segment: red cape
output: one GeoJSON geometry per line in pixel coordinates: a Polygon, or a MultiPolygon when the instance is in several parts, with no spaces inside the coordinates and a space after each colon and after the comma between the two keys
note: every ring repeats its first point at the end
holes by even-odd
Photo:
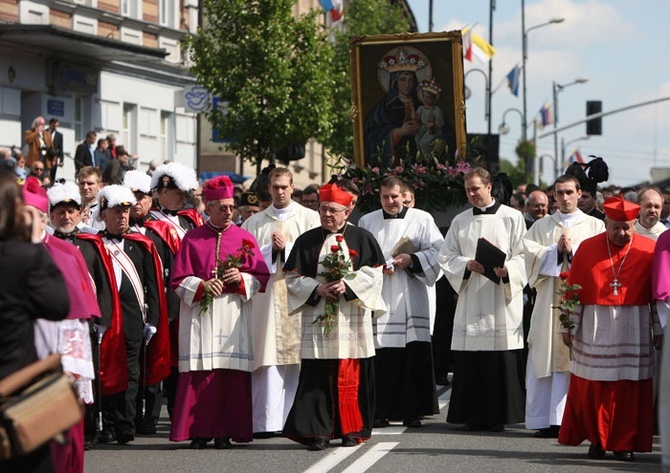
{"type": "Polygon", "coordinates": [[[191,221],[196,228],[204,224],[205,220],[203,218],[197,210],[192,208],[188,208],[177,211],[177,215],[182,216],[186,218],[191,221]]]}
{"type": "Polygon", "coordinates": [[[618,270],[629,246],[618,247],[608,242],[607,231],[581,242],[574,257],[567,282],[572,285],[577,284],[583,287],[578,292],[581,305],[623,305],[632,306],[649,304],[652,300],[651,281],[651,270],[655,244],[653,240],[637,234],[633,235],[632,245],[618,276],[618,282],[622,285],[618,290],[619,296],[614,296],[613,289],[610,285],[614,279],[614,274],[607,247],[609,243],[614,265],[614,272],[618,270]]]}
{"type": "Polygon", "coordinates": [[[149,219],[144,222],[145,227],[150,229],[159,236],[168,247],[173,254],[177,252],[181,243],[181,241],[175,229],[169,224],[163,221],[149,219]]]}
{"type": "Polygon", "coordinates": [[[111,325],[104,334],[100,348],[100,363],[99,374],[101,382],[101,395],[108,396],[124,391],[128,384],[128,371],[125,346],[125,338],[121,308],[121,304],[114,273],[112,260],[101,238],[97,235],[83,233],[79,233],[75,236],[82,240],[92,242],[102,261],[110,285],[112,296],[112,316],[111,325]]]}
{"type": "MultiPolygon", "coordinates": [[[[157,328],[157,332],[152,338],[146,350],[146,379],[140,379],[141,384],[148,386],[154,385],[163,380],[169,375],[171,370],[170,355],[170,346],[167,303],[164,283],[163,278],[162,263],[155,246],[151,239],[139,233],[129,233],[124,235],[125,239],[133,241],[139,244],[152,255],[159,299],[159,319],[157,328]]],[[[139,363],[143,363],[143,352],[139,363]]]]}

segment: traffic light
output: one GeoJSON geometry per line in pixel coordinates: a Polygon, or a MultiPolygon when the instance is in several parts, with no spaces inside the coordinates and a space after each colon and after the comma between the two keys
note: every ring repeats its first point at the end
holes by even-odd
{"type": "MultiPolygon", "coordinates": [[[[602,117],[591,119],[586,122],[586,135],[602,135],[602,117]]],[[[586,116],[588,116],[602,112],[602,101],[586,101],[586,116]]]]}

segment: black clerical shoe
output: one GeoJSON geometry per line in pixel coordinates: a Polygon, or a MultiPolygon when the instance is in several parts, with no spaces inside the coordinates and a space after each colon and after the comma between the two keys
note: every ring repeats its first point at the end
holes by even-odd
{"type": "Polygon", "coordinates": [[[620,451],[618,452],[614,452],[614,458],[619,461],[631,462],[634,461],[634,456],[633,452],[625,451],[620,451]]]}
{"type": "Polygon", "coordinates": [[[553,425],[547,428],[540,429],[534,433],[534,437],[537,438],[554,439],[559,437],[560,426],[553,425]]]}
{"type": "Polygon", "coordinates": [[[358,445],[359,443],[357,439],[356,438],[348,437],[343,437],[342,440],[342,447],[353,447],[358,445]]]}
{"type": "Polygon", "coordinates": [[[124,445],[134,440],[134,434],[131,432],[121,432],[117,434],[116,439],[118,444],[124,445]]]}
{"type": "Polygon", "coordinates": [[[390,424],[388,420],[386,419],[375,419],[373,423],[373,428],[384,428],[389,426],[390,424]]]}
{"type": "Polygon", "coordinates": [[[488,430],[491,432],[496,432],[496,433],[500,432],[504,432],[505,429],[503,424],[501,423],[496,423],[492,424],[489,424],[489,426],[488,430]]]}
{"type": "Polygon", "coordinates": [[[101,444],[111,443],[115,440],[115,436],[112,430],[104,430],[98,435],[97,440],[97,442],[101,444]]]}
{"type": "Polygon", "coordinates": [[[403,426],[410,428],[419,428],[423,425],[422,424],[418,417],[410,417],[412,418],[405,419],[403,422],[403,426]]]}
{"type": "Polygon", "coordinates": [[[191,449],[205,449],[209,440],[205,438],[198,437],[194,437],[189,447],[191,449]]]}
{"type": "Polygon", "coordinates": [[[329,440],[321,438],[317,438],[313,441],[312,445],[309,446],[309,450],[314,451],[320,451],[324,450],[328,447],[329,443],[329,440]]]}
{"type": "Polygon", "coordinates": [[[85,441],[84,446],[84,450],[87,451],[92,450],[95,448],[94,443],[95,442],[89,441],[85,441]]]}
{"type": "Polygon", "coordinates": [[[136,430],[138,434],[145,435],[151,435],[156,434],[156,426],[150,421],[142,421],[138,423],[135,424],[137,425],[136,430]]]}
{"type": "Polygon", "coordinates": [[[591,444],[589,448],[587,456],[590,458],[597,459],[601,459],[605,457],[606,456],[606,452],[597,444],[591,444]]]}
{"type": "Polygon", "coordinates": [[[232,443],[231,445],[230,437],[219,437],[214,439],[214,445],[216,449],[228,449],[232,448],[232,443]]]}

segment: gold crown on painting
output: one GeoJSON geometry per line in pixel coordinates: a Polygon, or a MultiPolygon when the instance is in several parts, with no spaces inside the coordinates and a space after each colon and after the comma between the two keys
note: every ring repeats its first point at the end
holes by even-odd
{"type": "Polygon", "coordinates": [[[442,92],[442,88],[441,85],[433,78],[430,80],[425,80],[421,82],[420,87],[423,91],[432,93],[436,95],[442,92]]]}
{"type": "Polygon", "coordinates": [[[400,49],[397,55],[387,55],[379,62],[379,68],[385,70],[390,73],[404,71],[408,71],[413,72],[425,67],[427,65],[424,58],[416,54],[409,54],[405,49],[400,49]]]}

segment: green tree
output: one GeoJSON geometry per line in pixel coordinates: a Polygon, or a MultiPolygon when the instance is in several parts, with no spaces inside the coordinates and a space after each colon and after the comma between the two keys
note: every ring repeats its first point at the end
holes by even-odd
{"type": "Polygon", "coordinates": [[[334,69],[333,73],[334,85],[332,92],[333,102],[335,106],[335,113],[332,125],[332,134],[323,142],[330,154],[339,158],[353,159],[353,131],[352,118],[350,114],[351,104],[351,92],[349,46],[349,36],[355,36],[379,34],[387,34],[407,32],[409,28],[409,22],[398,2],[390,0],[352,0],[345,13],[343,31],[334,32],[335,46],[334,69]]]}
{"type": "Polygon", "coordinates": [[[207,112],[207,117],[221,136],[231,138],[230,148],[244,159],[260,167],[262,160],[273,160],[276,151],[289,144],[304,144],[311,138],[322,140],[332,132],[333,110],[331,91],[334,85],[332,70],[333,49],[317,20],[318,10],[296,17],[292,13],[294,0],[204,0],[200,3],[204,16],[204,22],[197,35],[189,37],[188,42],[190,57],[193,63],[191,69],[198,81],[226,105],[225,109],[213,109],[207,112]]]}

